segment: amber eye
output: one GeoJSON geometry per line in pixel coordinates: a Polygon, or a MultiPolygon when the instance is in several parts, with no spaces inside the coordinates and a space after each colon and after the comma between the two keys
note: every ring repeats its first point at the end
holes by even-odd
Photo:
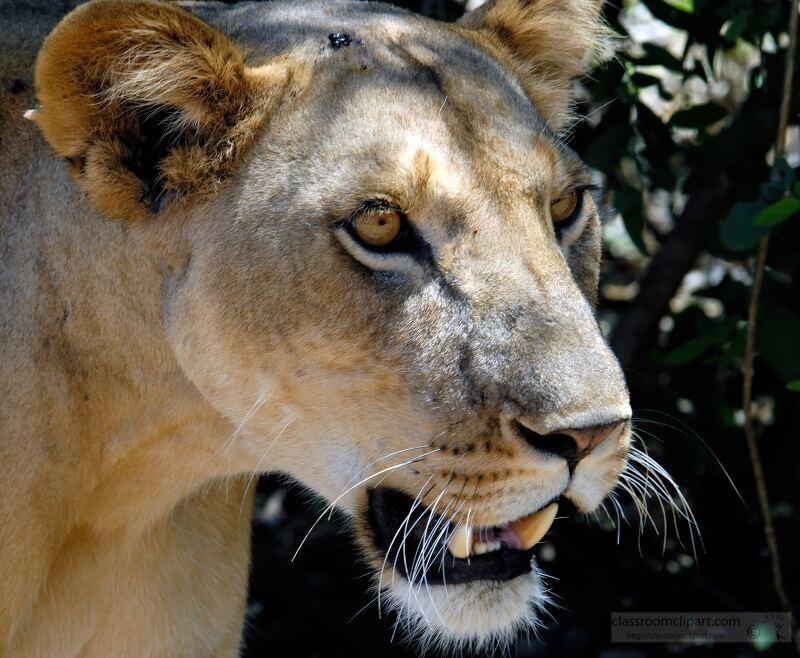
{"type": "Polygon", "coordinates": [[[556,223],[563,222],[571,218],[577,207],[579,198],[577,190],[573,189],[565,194],[552,200],[550,208],[552,220],[556,223]]]}
{"type": "Polygon", "coordinates": [[[355,216],[352,221],[352,228],[358,238],[367,245],[377,247],[385,247],[395,240],[400,235],[403,225],[403,218],[399,212],[391,209],[370,209],[355,216]]]}

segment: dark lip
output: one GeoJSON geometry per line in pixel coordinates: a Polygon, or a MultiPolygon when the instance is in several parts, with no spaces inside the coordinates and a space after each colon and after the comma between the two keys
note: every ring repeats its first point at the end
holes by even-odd
{"type": "Polygon", "coordinates": [[[414,508],[414,499],[402,492],[388,488],[373,488],[368,490],[368,505],[366,513],[375,545],[400,574],[412,583],[425,582],[429,584],[451,584],[466,583],[480,580],[503,582],[531,572],[533,549],[521,550],[503,547],[498,550],[464,559],[454,558],[443,543],[449,532],[440,532],[446,523],[449,530],[453,525],[420,504],[414,508]],[[413,568],[421,554],[426,527],[428,536],[425,556],[433,556],[425,570],[413,568]],[[408,517],[409,521],[403,530],[398,531],[408,517]]]}

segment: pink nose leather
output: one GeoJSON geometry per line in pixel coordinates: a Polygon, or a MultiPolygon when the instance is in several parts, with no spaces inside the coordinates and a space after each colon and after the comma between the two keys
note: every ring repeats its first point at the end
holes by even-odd
{"type": "Polygon", "coordinates": [[[564,434],[571,437],[576,443],[578,450],[578,458],[585,456],[611,435],[621,429],[626,421],[620,421],[609,424],[577,429],[569,429],[561,430],[558,434],[564,434]]]}

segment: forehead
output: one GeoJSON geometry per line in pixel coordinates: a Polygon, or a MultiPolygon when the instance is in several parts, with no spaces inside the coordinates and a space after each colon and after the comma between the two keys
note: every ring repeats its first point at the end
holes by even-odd
{"type": "Polygon", "coordinates": [[[284,53],[304,60],[311,69],[311,89],[306,91],[307,104],[296,120],[314,125],[320,147],[332,144],[340,160],[352,159],[352,165],[371,166],[385,171],[387,165],[419,167],[419,152],[428,153],[440,169],[447,164],[453,174],[466,175],[470,169],[475,176],[508,178],[509,173],[516,180],[580,177],[581,163],[548,129],[548,121],[540,115],[523,90],[515,75],[453,26],[419,16],[389,5],[346,0],[300,2],[270,2],[244,3],[224,10],[200,3],[191,9],[242,44],[252,65],[284,53]],[[328,39],[331,34],[347,35],[347,39],[328,39]],[[380,162],[388,156],[394,163],[380,162]]]}
{"type": "Polygon", "coordinates": [[[228,8],[215,3],[195,2],[187,5],[191,11],[230,36],[243,48],[252,66],[278,55],[287,55],[305,61],[313,70],[313,76],[320,87],[329,81],[349,83],[351,95],[360,86],[366,93],[393,95],[397,104],[426,99],[432,102],[446,98],[451,105],[471,107],[478,98],[485,104],[483,120],[491,116],[493,110],[502,110],[502,115],[514,114],[515,124],[544,128],[545,122],[537,113],[513,75],[479,47],[469,42],[455,26],[426,18],[390,5],[354,0],[314,0],[303,2],[277,0],[269,2],[244,2],[228,8]],[[328,37],[336,33],[347,35],[346,45],[338,47],[328,37]]]}

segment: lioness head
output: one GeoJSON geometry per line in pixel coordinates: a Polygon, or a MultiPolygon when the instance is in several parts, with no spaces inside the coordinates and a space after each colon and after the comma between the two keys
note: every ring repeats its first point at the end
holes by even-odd
{"type": "Polygon", "coordinates": [[[37,63],[38,124],[99,212],[127,223],[164,262],[162,323],[187,378],[231,422],[232,432],[208,458],[219,474],[278,470],[288,472],[350,515],[358,543],[386,602],[439,640],[481,643],[533,623],[544,595],[532,552],[565,500],[584,512],[594,510],[614,486],[626,459],[631,414],[624,376],[599,331],[592,309],[598,282],[600,228],[590,172],[557,135],[567,124],[571,81],[600,34],[596,0],[499,0],[449,26],[387,6],[357,2],[255,3],[229,9],[203,4],[190,9],[136,0],[101,0],[78,9],[48,38],[37,63]]]}

